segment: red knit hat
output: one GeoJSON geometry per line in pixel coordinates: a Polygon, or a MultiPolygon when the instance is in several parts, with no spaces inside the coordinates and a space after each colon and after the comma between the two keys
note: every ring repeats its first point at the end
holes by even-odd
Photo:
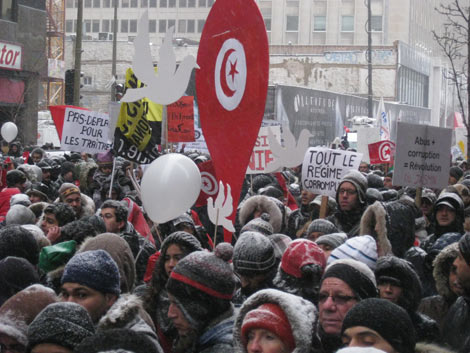
{"type": "Polygon", "coordinates": [[[319,264],[324,270],[326,266],[326,259],[323,250],[315,243],[306,239],[298,239],[293,241],[289,244],[282,257],[281,264],[281,269],[286,273],[297,278],[301,278],[302,276],[301,268],[306,265],[313,264],[319,264]]]}
{"type": "Polygon", "coordinates": [[[293,351],[296,347],[295,340],[293,336],[292,329],[288,319],[283,310],[276,304],[270,303],[266,303],[253,310],[249,311],[244,318],[241,329],[242,339],[244,346],[246,347],[248,340],[248,333],[253,329],[265,329],[277,335],[288,347],[289,351],[293,351]]]}

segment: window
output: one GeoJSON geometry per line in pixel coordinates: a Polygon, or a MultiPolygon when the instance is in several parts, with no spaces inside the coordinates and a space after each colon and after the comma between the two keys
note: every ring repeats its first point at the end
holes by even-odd
{"type": "Polygon", "coordinates": [[[86,20],[84,21],[85,23],[85,27],[84,25],[85,31],[85,33],[90,33],[91,31],[91,20],[86,20]]]}
{"type": "Polygon", "coordinates": [[[122,0],[121,5],[121,7],[126,8],[130,7],[129,6],[129,0],[122,0]]]}
{"type": "Polygon", "coordinates": [[[88,76],[86,76],[83,78],[83,82],[85,86],[89,86],[92,85],[92,77],[88,76]]]}
{"type": "Polygon", "coordinates": [[[194,33],[195,31],[195,20],[187,20],[187,32],[190,33],[194,33]]]}
{"type": "Polygon", "coordinates": [[[179,6],[180,8],[185,7],[187,7],[187,0],[179,0],[179,6]]]}
{"type": "Polygon", "coordinates": [[[131,0],[130,7],[133,8],[137,8],[138,6],[138,0],[131,0]]]}
{"type": "Polygon", "coordinates": [[[326,31],[326,16],[314,16],[314,20],[313,31],[326,31]]]}
{"type": "Polygon", "coordinates": [[[100,32],[100,20],[92,20],[92,31],[93,33],[97,33],[100,32]]]}
{"type": "Polygon", "coordinates": [[[166,20],[159,20],[159,33],[165,33],[166,31],[166,20]]]}
{"type": "Polygon", "coordinates": [[[178,33],[186,33],[186,20],[178,20],[178,33]]]}
{"type": "Polygon", "coordinates": [[[109,0],[103,0],[103,8],[110,8],[111,6],[111,1],[109,0]]]}
{"type": "Polygon", "coordinates": [[[100,8],[101,4],[100,5],[100,0],[93,0],[93,8],[100,8]]]}
{"type": "Polygon", "coordinates": [[[206,0],[198,0],[198,7],[206,7],[206,0]]]}
{"type": "Polygon", "coordinates": [[[170,0],[168,1],[169,5],[168,7],[173,8],[177,7],[176,6],[176,0],[170,0]]]}
{"type": "Polygon", "coordinates": [[[110,32],[110,20],[105,20],[107,19],[103,20],[102,21],[102,26],[101,31],[104,32],[110,32]]]}
{"type": "Polygon", "coordinates": [[[134,33],[138,32],[137,31],[137,20],[135,19],[129,21],[129,32],[134,33]]]}
{"type": "Polygon", "coordinates": [[[143,8],[147,8],[148,6],[148,0],[141,0],[141,7],[143,8]]]}
{"type": "Polygon", "coordinates": [[[158,7],[157,6],[157,0],[150,0],[149,5],[149,7],[154,8],[158,7]]]}
{"type": "Polygon", "coordinates": [[[123,33],[127,33],[129,32],[128,27],[128,20],[121,20],[121,31],[119,32],[123,33]]]}
{"type": "Polygon", "coordinates": [[[74,6],[74,1],[72,0],[67,0],[66,3],[66,8],[73,8],[74,6]]]}
{"type": "Polygon", "coordinates": [[[73,32],[73,20],[66,20],[66,32],[73,32]]]}
{"type": "Polygon", "coordinates": [[[383,30],[382,16],[371,16],[371,31],[382,32],[383,30]]]}
{"type": "Polygon", "coordinates": [[[92,0],[85,0],[84,5],[85,8],[91,8],[92,6],[92,0]]]}
{"type": "Polygon", "coordinates": [[[168,7],[167,0],[160,0],[160,7],[164,8],[168,7]]]}
{"type": "Polygon", "coordinates": [[[192,8],[196,7],[196,0],[188,0],[188,8],[192,8]]]}
{"type": "Polygon", "coordinates": [[[167,23],[167,28],[174,27],[174,31],[176,31],[176,21],[172,19],[171,19],[167,21],[168,25],[167,23]]]}
{"type": "Polygon", "coordinates": [[[205,23],[205,20],[198,20],[198,33],[202,33],[203,28],[205,23]]]}
{"type": "Polygon", "coordinates": [[[287,15],[286,18],[286,31],[298,31],[298,20],[299,20],[298,16],[287,15]]]}
{"type": "Polygon", "coordinates": [[[149,33],[156,33],[156,20],[152,19],[150,19],[149,22],[149,33]]]}
{"type": "Polygon", "coordinates": [[[207,7],[212,7],[213,3],[214,5],[214,0],[207,0],[207,7]]]}
{"type": "Polygon", "coordinates": [[[353,32],[354,30],[354,16],[342,16],[341,21],[341,31],[346,32],[353,32]]]}
{"type": "Polygon", "coordinates": [[[266,28],[267,31],[271,31],[271,18],[264,18],[264,20],[266,28]]]}

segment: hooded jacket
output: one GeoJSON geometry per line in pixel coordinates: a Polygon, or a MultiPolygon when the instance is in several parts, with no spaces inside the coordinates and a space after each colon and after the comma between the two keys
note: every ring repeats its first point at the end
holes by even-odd
{"type": "Polygon", "coordinates": [[[449,346],[457,352],[462,353],[466,353],[470,352],[470,339],[469,335],[470,319],[470,298],[467,296],[460,296],[450,308],[444,320],[442,332],[443,341],[449,346]]]}
{"type": "Polygon", "coordinates": [[[448,246],[442,250],[433,262],[433,275],[438,295],[430,296],[432,297],[423,298],[419,306],[418,311],[426,315],[435,320],[442,330],[444,319],[450,307],[456,300],[457,296],[451,289],[449,285],[449,275],[453,262],[458,255],[458,244],[455,243],[448,246]]]}
{"type": "Polygon", "coordinates": [[[253,217],[253,213],[258,209],[264,213],[268,213],[270,218],[269,221],[273,228],[273,233],[279,233],[281,230],[283,222],[283,217],[281,211],[272,198],[265,196],[261,195],[257,195],[249,198],[242,204],[238,215],[239,221],[242,226],[249,222],[253,217]]]}
{"type": "Polygon", "coordinates": [[[292,353],[308,353],[320,351],[321,347],[317,334],[318,328],[318,316],[317,311],[313,304],[297,296],[272,289],[267,289],[257,292],[248,298],[241,308],[235,323],[233,336],[235,353],[247,353],[247,348],[242,344],[241,328],[245,317],[247,313],[265,303],[272,303],[276,304],[282,309],[289,321],[296,346],[292,353]]]}

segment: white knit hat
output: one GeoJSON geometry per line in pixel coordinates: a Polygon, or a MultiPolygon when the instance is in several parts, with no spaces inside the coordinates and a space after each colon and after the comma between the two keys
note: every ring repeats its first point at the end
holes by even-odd
{"type": "Polygon", "coordinates": [[[377,245],[375,240],[372,236],[368,235],[364,235],[362,236],[357,236],[349,239],[344,243],[338,247],[333,250],[330,255],[327,262],[328,265],[339,259],[353,259],[361,262],[365,264],[373,271],[375,271],[378,256],[377,251],[377,245]]]}

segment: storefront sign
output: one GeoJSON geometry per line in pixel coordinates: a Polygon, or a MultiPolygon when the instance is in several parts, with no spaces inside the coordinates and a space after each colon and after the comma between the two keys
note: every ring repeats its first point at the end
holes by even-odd
{"type": "Polygon", "coordinates": [[[22,70],[22,46],[15,44],[3,42],[0,42],[0,68],[14,70],[22,70]]]}

